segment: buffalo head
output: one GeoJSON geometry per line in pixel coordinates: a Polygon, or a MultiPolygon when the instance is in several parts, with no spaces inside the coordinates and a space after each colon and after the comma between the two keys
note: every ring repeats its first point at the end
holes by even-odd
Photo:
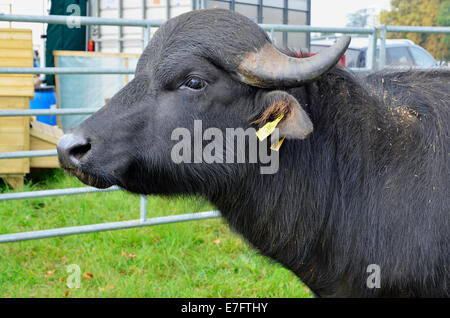
{"type": "Polygon", "coordinates": [[[201,121],[204,129],[214,127],[225,132],[227,128],[246,128],[262,124],[283,115],[278,127],[280,136],[285,136],[289,139],[304,139],[312,130],[312,124],[307,114],[294,97],[284,90],[290,87],[296,87],[315,80],[335,66],[349,44],[349,37],[342,37],[336,44],[320,54],[306,58],[297,58],[286,55],[273,46],[265,31],[247,18],[237,13],[219,9],[209,9],[189,12],[167,21],[156,33],[139,59],[134,79],[122,89],[102,108],[78,126],[69,131],[58,143],[58,153],[61,166],[75,175],[83,182],[100,188],[117,185],[133,192],[144,193],[195,193],[203,191],[202,184],[207,183],[209,188],[225,187],[226,178],[219,178],[214,176],[232,176],[244,177],[245,172],[235,170],[235,165],[215,163],[208,165],[177,164],[171,160],[171,153],[176,142],[172,137],[177,128],[183,127],[191,131],[195,131],[194,121],[201,121]]]}

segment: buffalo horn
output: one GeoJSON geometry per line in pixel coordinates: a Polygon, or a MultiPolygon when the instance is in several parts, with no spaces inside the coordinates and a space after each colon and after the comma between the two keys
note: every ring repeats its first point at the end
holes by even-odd
{"type": "Polygon", "coordinates": [[[237,71],[238,76],[241,81],[249,85],[265,88],[274,87],[295,87],[315,80],[335,66],[344,54],[350,43],[351,36],[343,36],[337,40],[334,45],[325,49],[319,54],[305,58],[298,58],[287,56],[279,51],[269,42],[260,48],[258,51],[247,54],[238,66],[237,71]]]}

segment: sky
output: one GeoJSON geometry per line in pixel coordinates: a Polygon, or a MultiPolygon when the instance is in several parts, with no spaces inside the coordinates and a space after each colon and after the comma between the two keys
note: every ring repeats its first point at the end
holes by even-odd
{"type": "Polygon", "coordinates": [[[347,22],[347,14],[353,13],[359,9],[368,8],[384,9],[387,10],[390,8],[390,0],[311,0],[311,25],[315,26],[336,27],[344,27],[347,22]]]}

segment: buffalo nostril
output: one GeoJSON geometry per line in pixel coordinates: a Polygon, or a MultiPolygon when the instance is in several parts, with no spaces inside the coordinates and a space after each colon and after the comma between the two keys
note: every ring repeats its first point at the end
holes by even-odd
{"type": "Polygon", "coordinates": [[[90,151],[91,147],[91,143],[87,140],[79,135],[71,134],[66,134],[58,141],[57,148],[59,160],[63,168],[77,168],[82,157],[86,155],[90,151]]]}
{"type": "Polygon", "coordinates": [[[74,146],[74,147],[69,150],[69,156],[73,157],[77,160],[79,160],[87,153],[88,153],[91,148],[91,144],[87,142],[87,143],[74,146]]]}

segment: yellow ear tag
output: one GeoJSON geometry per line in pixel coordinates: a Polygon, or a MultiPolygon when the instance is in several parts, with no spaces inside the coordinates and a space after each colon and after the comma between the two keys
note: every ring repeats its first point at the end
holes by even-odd
{"type": "Polygon", "coordinates": [[[277,142],[279,143],[275,142],[275,143],[271,145],[270,149],[274,151],[279,151],[280,148],[282,144],[285,139],[285,137],[284,137],[277,142]]]}
{"type": "Polygon", "coordinates": [[[275,129],[277,125],[281,120],[284,116],[284,114],[283,114],[273,121],[267,123],[256,132],[256,134],[259,140],[262,141],[267,138],[270,134],[272,134],[275,129]]]}

